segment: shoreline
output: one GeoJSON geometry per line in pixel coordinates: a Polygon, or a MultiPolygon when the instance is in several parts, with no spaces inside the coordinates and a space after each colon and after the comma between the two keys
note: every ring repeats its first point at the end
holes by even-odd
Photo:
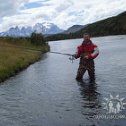
{"type": "Polygon", "coordinates": [[[19,41],[12,43],[14,42],[4,41],[1,40],[0,43],[0,74],[0,83],[4,82],[5,81],[11,77],[15,76],[16,75],[27,68],[31,65],[41,60],[42,56],[42,55],[50,50],[50,48],[48,44],[44,44],[42,45],[36,46],[30,43],[29,41],[25,42],[17,42],[19,41]]]}
{"type": "MultiPolygon", "coordinates": [[[[15,70],[15,73],[11,75],[11,74],[7,77],[3,79],[0,79],[0,86],[2,82],[4,82],[12,77],[16,76],[17,75],[21,72],[25,70],[31,65],[32,65],[37,62],[41,60],[41,56],[36,60],[23,67],[18,69],[19,70],[15,70]]],[[[43,55],[45,53],[40,54],[43,55]]]]}
{"type": "MultiPolygon", "coordinates": [[[[48,42],[58,41],[71,40],[78,39],[82,39],[84,37],[82,36],[83,37],[71,38],[60,39],[54,40],[48,40],[48,42]]],[[[126,34],[120,34],[118,35],[109,35],[97,36],[91,36],[91,38],[96,38],[105,37],[109,37],[113,36],[111,37],[118,36],[126,36],[126,34]]],[[[48,37],[47,36],[47,38],[48,38],[48,37]]]]}

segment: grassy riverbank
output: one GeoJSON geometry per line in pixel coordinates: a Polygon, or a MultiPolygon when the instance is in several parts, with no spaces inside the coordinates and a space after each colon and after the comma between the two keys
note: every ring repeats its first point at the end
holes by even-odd
{"type": "Polygon", "coordinates": [[[18,72],[19,72],[27,67],[31,64],[37,61],[41,58],[41,54],[48,51],[49,50],[49,46],[46,44],[44,44],[40,46],[32,44],[31,43],[31,42],[26,39],[14,39],[10,41],[6,39],[0,38],[0,82],[1,82],[12,76],[13,76],[18,72]],[[28,48],[32,49],[34,50],[29,50],[28,48]],[[42,50],[40,51],[34,51],[36,50],[42,50]]]}

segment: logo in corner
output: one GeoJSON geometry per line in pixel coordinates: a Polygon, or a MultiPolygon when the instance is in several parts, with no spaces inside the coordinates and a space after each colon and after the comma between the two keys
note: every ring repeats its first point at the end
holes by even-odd
{"type": "Polygon", "coordinates": [[[103,109],[107,110],[107,113],[113,114],[111,113],[116,114],[117,114],[121,112],[121,111],[125,109],[124,105],[126,105],[126,103],[123,102],[125,98],[120,98],[119,94],[118,96],[117,94],[114,98],[110,93],[110,97],[108,98],[104,98],[105,102],[103,103],[104,107],[103,109]]]}

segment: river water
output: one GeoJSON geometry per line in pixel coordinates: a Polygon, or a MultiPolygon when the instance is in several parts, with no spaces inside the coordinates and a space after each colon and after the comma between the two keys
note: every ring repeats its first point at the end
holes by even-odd
{"type": "MultiPolygon", "coordinates": [[[[11,78],[4,82],[0,86],[0,126],[104,126],[108,125],[113,126],[126,126],[126,111],[125,107],[126,99],[121,99],[126,97],[126,36],[124,35],[122,36],[112,36],[104,37],[92,38],[93,42],[99,46],[100,52],[99,57],[95,60],[96,66],[96,83],[90,84],[86,73],[84,77],[84,82],[76,82],[75,78],[78,66],[79,60],[75,60],[73,64],[69,61],[68,56],[61,55],[48,53],[43,55],[40,61],[32,65],[25,70],[21,72],[17,75],[11,78]],[[116,111],[109,111],[112,110],[116,110],[117,101],[122,105],[119,113],[113,113],[116,111]],[[103,108],[107,105],[108,110],[103,108]],[[110,103],[111,101],[111,105],[106,103],[110,103]]],[[[82,39],[72,39],[74,40],[69,40],[50,42],[48,43],[51,47],[51,51],[55,51],[65,53],[69,53],[73,54],[76,50],[76,48],[82,41],[82,39]]]]}

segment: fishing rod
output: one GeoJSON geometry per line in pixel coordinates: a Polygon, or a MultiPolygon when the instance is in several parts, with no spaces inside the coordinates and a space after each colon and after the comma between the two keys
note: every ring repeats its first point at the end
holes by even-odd
{"type": "Polygon", "coordinates": [[[52,52],[52,51],[49,53],[59,54],[63,55],[72,56],[73,54],[64,53],[56,52],[52,52]]]}
{"type": "Polygon", "coordinates": [[[62,55],[70,56],[69,59],[70,61],[71,59],[72,64],[75,59],[73,55],[74,54],[62,53],[58,52],[54,52],[50,51],[52,52],[48,52],[51,53],[62,55]]]}

